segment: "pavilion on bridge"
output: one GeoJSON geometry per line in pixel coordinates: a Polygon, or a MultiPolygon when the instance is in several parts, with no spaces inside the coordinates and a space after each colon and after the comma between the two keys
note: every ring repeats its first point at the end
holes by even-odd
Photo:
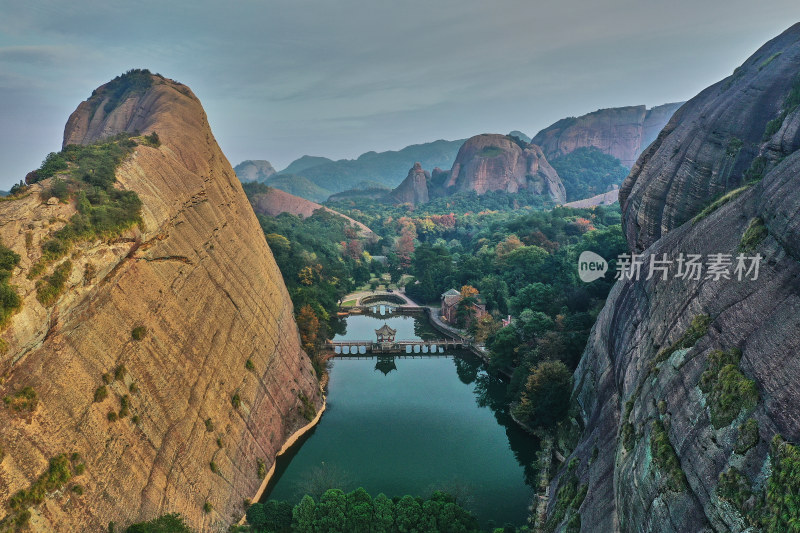
{"type": "Polygon", "coordinates": [[[390,328],[388,324],[384,324],[381,328],[375,330],[377,337],[377,343],[394,343],[397,330],[390,328]]]}

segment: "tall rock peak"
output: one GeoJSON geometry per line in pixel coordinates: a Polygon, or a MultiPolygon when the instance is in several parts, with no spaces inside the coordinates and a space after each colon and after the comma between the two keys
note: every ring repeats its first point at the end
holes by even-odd
{"type": "Polygon", "coordinates": [[[431,179],[430,173],[422,169],[421,163],[416,162],[410,170],[407,176],[399,186],[390,193],[390,197],[394,202],[399,204],[406,203],[413,205],[427,203],[430,198],[429,183],[431,179]]]}
{"type": "Polygon", "coordinates": [[[70,253],[63,293],[46,306],[37,299],[36,281],[25,276],[42,256],[41,246],[77,212],[75,203],[49,205],[39,199],[48,181],[31,185],[34,193],[0,204],[0,240],[22,257],[12,278],[23,304],[2,332],[7,348],[0,357],[4,395],[31,386],[38,395],[38,405],[25,419],[0,408],[0,439],[7,454],[0,466],[6,496],[26,489],[46,468],[50,457],[78,452],[87,468],[78,480],[86,492],[81,498],[55,497],[33,507],[34,520],[40,530],[105,530],[110,520],[121,526],[171,512],[180,512],[197,531],[224,529],[242,513],[242,500],[254,497],[261,487],[260,460],[269,468],[286,438],[307,422],[301,413],[305,401],[321,406],[321,393],[309,359],[301,350],[291,302],[263,234],[239,182],[214,139],[201,104],[186,86],[144,71],[135,71],[97,89],[68,119],[63,144],[87,144],[124,132],[158,133],[160,147],[140,143],[116,170],[116,188],[135,191],[142,201],[141,224],[114,241],[77,242],[70,253]],[[108,412],[117,411],[124,396],[131,416],[113,422],[108,412]],[[103,383],[116,369],[119,380],[103,383]],[[106,390],[107,400],[95,395],[100,388],[106,390]],[[219,473],[209,471],[213,459],[219,473]],[[204,513],[205,502],[214,512],[204,513]]]}
{"type": "Polygon", "coordinates": [[[455,192],[474,191],[480,194],[490,191],[516,192],[527,189],[550,197],[555,203],[564,203],[566,196],[564,187],[557,173],[550,165],[540,147],[534,144],[529,144],[515,137],[496,134],[481,134],[468,139],[462,146],[458,153],[445,187],[455,192]]]}

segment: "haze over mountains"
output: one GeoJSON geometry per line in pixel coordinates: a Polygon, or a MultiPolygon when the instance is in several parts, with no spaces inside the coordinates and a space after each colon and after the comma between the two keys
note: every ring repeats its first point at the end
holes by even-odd
{"type": "MultiPolygon", "coordinates": [[[[285,169],[273,175],[262,174],[255,180],[314,201],[325,201],[330,195],[353,189],[392,189],[399,186],[408,172],[416,163],[429,172],[437,168],[450,171],[465,140],[439,141],[410,146],[398,151],[365,153],[356,160],[333,161],[323,157],[305,156],[293,162],[285,169]]],[[[583,116],[563,119],[539,132],[533,139],[518,130],[508,134],[524,142],[539,146],[548,160],[569,154],[581,148],[592,148],[618,159],[629,168],[641,152],[654,138],[681,103],[674,103],[656,107],[649,110],[644,106],[602,109],[583,116]]],[[[264,162],[245,161],[236,166],[237,173],[245,181],[252,181],[254,174],[251,168],[264,162]]],[[[472,187],[460,185],[453,190],[464,191],[472,187]]],[[[491,190],[508,190],[505,186],[491,186],[491,190]]],[[[394,198],[406,197],[401,191],[394,198]]],[[[426,194],[419,191],[417,201],[426,194]]],[[[556,193],[553,198],[563,201],[556,193]]],[[[482,192],[479,185],[475,192],[482,192]]]]}

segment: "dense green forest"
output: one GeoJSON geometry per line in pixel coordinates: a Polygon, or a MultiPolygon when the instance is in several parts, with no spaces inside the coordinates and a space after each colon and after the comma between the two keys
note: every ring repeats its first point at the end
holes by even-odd
{"type": "MultiPolygon", "coordinates": [[[[357,285],[365,284],[371,278],[371,268],[380,270],[381,264],[371,261],[370,255],[363,252],[364,245],[355,228],[343,218],[321,209],[306,218],[286,213],[274,217],[258,215],[258,219],[283,278],[292,300],[304,350],[312,359],[319,374],[323,371],[323,364],[319,351],[319,345],[334,333],[334,329],[339,325],[336,316],[340,299],[357,285]]],[[[263,191],[265,185],[258,183],[243,184],[244,191],[251,196],[263,191]]]]}
{"type": "Polygon", "coordinates": [[[558,209],[491,221],[430,239],[424,239],[415,249],[408,269],[414,277],[406,286],[406,293],[421,302],[435,302],[441,293],[450,288],[475,287],[485,302],[489,316],[480,320],[466,321],[477,342],[485,342],[490,351],[490,367],[513,375],[508,390],[508,401],[515,405],[513,412],[521,421],[532,426],[552,427],[566,416],[569,403],[570,377],[579,360],[593,323],[603,304],[612,284],[612,279],[602,279],[590,284],[582,283],[577,276],[577,257],[585,250],[594,251],[610,259],[625,251],[618,209],[599,208],[588,210],[558,209]],[[499,319],[508,315],[512,317],[512,324],[501,329],[499,319]]]}
{"type": "Polygon", "coordinates": [[[272,500],[251,505],[247,511],[247,521],[252,531],[276,533],[313,533],[317,532],[364,533],[422,532],[437,533],[468,533],[481,531],[476,518],[458,504],[452,496],[438,491],[425,499],[408,495],[401,497],[390,498],[383,494],[373,498],[362,487],[348,493],[335,489],[327,490],[318,501],[306,494],[296,506],[286,502],[272,500]]]}
{"type": "Polygon", "coordinates": [[[397,205],[387,196],[380,198],[360,197],[357,191],[335,195],[326,204],[331,208],[349,215],[368,225],[385,217],[441,215],[453,213],[477,213],[493,211],[512,211],[525,208],[538,210],[553,206],[550,200],[532,191],[524,190],[514,193],[509,193],[502,191],[489,191],[479,196],[475,191],[463,192],[433,199],[427,203],[411,207],[406,204],[397,205]]]}
{"type": "Polygon", "coordinates": [[[387,270],[395,282],[403,281],[408,295],[422,303],[437,304],[442,293],[451,288],[477,290],[490,316],[476,321],[462,315],[462,324],[467,324],[478,342],[484,342],[490,350],[492,369],[512,376],[508,389],[508,399],[518,420],[533,426],[554,427],[567,415],[571,375],[579,360],[592,325],[603,304],[613,282],[611,274],[590,284],[581,283],[577,275],[577,258],[584,250],[591,250],[611,260],[626,249],[621,229],[619,206],[585,209],[557,208],[547,211],[530,208],[491,210],[485,206],[510,195],[463,197],[464,205],[454,201],[446,215],[426,205],[414,211],[363,202],[346,209],[341,202],[336,207],[371,227],[381,238],[365,246],[370,254],[387,256],[387,270]],[[510,326],[501,329],[500,318],[513,317],[510,326]]]}
{"type": "Polygon", "coordinates": [[[593,147],[581,147],[568,154],[549,160],[550,164],[558,173],[565,187],[567,200],[569,202],[591,197],[608,191],[614,185],[619,186],[628,174],[630,170],[617,159],[593,147]]]}
{"type": "MultiPolygon", "coordinates": [[[[248,506],[246,512],[247,526],[231,526],[230,531],[261,533],[401,533],[405,532],[434,533],[478,533],[482,531],[476,518],[448,494],[438,491],[426,498],[407,496],[390,498],[381,493],[374,498],[361,487],[348,493],[338,489],[329,489],[317,500],[306,494],[296,505],[283,501],[270,500],[264,503],[255,503],[248,506]]],[[[179,514],[168,514],[147,522],[134,524],[125,529],[125,533],[193,533],[179,514]]],[[[512,526],[488,529],[497,533],[513,533],[517,530],[512,526]]],[[[108,530],[114,531],[113,523],[108,530]]]]}

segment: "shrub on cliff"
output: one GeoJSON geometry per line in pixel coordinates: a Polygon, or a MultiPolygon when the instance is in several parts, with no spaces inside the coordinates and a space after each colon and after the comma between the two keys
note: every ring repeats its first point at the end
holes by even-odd
{"type": "Polygon", "coordinates": [[[14,269],[18,264],[21,257],[9,248],[0,243],[0,327],[4,326],[10,318],[21,306],[21,300],[15,289],[10,283],[10,279],[14,269]]]}
{"type": "Polygon", "coordinates": [[[186,524],[183,518],[178,513],[171,513],[149,521],[130,525],[125,531],[127,533],[192,533],[192,531],[186,524]]]}

